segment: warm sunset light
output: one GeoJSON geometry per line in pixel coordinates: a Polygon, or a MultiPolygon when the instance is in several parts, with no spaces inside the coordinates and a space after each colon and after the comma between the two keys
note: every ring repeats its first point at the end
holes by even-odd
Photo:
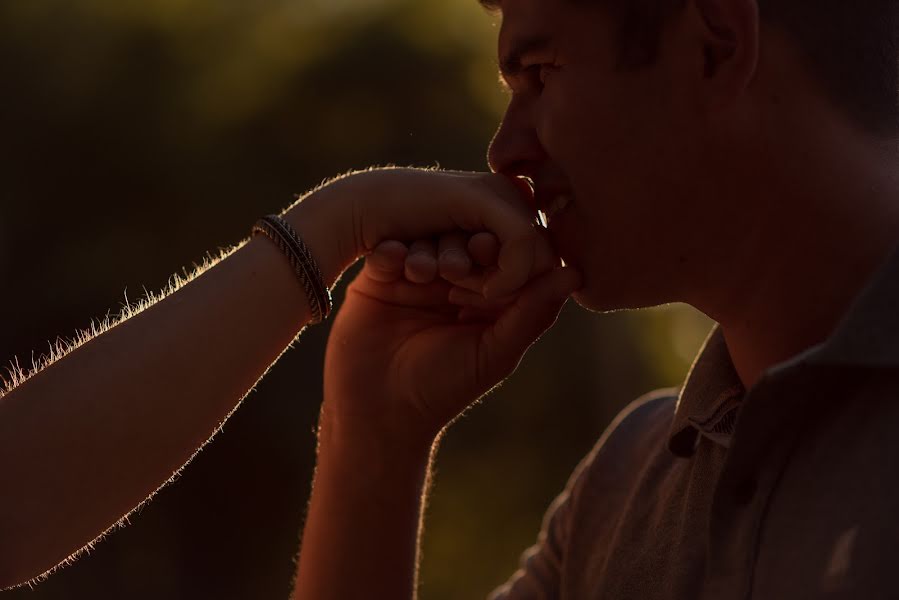
{"type": "Polygon", "coordinates": [[[561,598],[588,598],[583,590],[618,590],[602,598],[766,598],[871,598],[887,568],[895,504],[887,457],[896,456],[897,321],[899,263],[886,260],[899,233],[895,38],[896,8],[877,0],[878,11],[823,0],[818,22],[793,0],[624,1],[566,2],[507,0],[490,12],[477,0],[7,0],[0,3],[0,279],[3,283],[0,348],[0,589],[9,600],[286,599],[294,588],[317,600],[330,583],[391,574],[385,563],[407,564],[394,578],[424,599],[486,598],[524,566],[561,598]],[[593,447],[607,470],[588,473],[550,528],[555,537],[538,536],[549,508],[593,447]],[[298,560],[301,537],[313,550],[298,560]]]}

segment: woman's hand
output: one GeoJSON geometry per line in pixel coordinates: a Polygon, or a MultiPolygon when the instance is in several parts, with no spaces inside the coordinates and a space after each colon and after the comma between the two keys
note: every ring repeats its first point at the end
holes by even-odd
{"type": "Polygon", "coordinates": [[[479,280],[481,294],[491,298],[507,295],[522,287],[535,272],[538,246],[544,242],[534,226],[536,213],[530,188],[523,181],[496,174],[390,168],[361,172],[338,179],[309,194],[285,214],[309,246],[320,265],[329,285],[335,281],[343,270],[385,240],[397,240],[409,243],[424,239],[436,239],[442,234],[490,232],[498,243],[492,269],[479,280]]]}
{"type": "MultiPolygon", "coordinates": [[[[437,240],[424,239],[408,244],[395,240],[382,241],[366,258],[365,269],[369,277],[377,281],[388,283],[396,282],[402,279],[411,283],[428,284],[439,278],[453,284],[448,296],[450,303],[460,306],[459,319],[485,318],[488,314],[494,316],[514,300],[517,294],[487,300],[482,293],[483,283],[488,273],[495,270],[500,244],[497,238],[489,232],[481,232],[470,235],[460,232],[441,235],[437,240]]],[[[542,228],[537,228],[545,242],[538,243],[533,276],[540,275],[560,265],[542,228]]]]}
{"type": "Polygon", "coordinates": [[[500,243],[487,231],[471,235],[456,231],[433,240],[418,240],[408,245],[398,241],[383,241],[367,258],[364,269],[348,288],[346,299],[334,323],[326,355],[323,435],[336,428],[344,436],[374,435],[414,443],[433,438],[447,424],[475,400],[514,371],[525,351],[554,321],[566,299],[579,285],[579,276],[570,269],[561,269],[548,243],[541,237],[539,259],[529,284],[505,297],[487,299],[478,291],[494,265],[500,243]]]}

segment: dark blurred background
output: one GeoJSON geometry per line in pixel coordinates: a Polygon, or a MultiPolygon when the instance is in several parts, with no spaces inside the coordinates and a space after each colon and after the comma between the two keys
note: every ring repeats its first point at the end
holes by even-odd
{"type": "MultiPolygon", "coordinates": [[[[171,274],[200,261],[206,252],[241,240],[257,216],[279,210],[327,176],[378,163],[484,170],[486,145],[504,108],[493,57],[497,24],[471,0],[78,0],[6,0],[0,6],[0,252],[2,327],[0,358],[28,364],[59,336],[67,337],[130,300],[163,286],[171,274]]],[[[688,307],[672,306],[633,313],[592,315],[571,304],[508,382],[451,429],[441,448],[424,541],[422,599],[481,598],[515,571],[520,553],[535,540],[544,510],[617,411],[635,397],[654,388],[679,385],[711,322],[688,307]]],[[[287,598],[310,484],[327,325],[307,331],[204,451],[125,528],[109,536],[90,553],[35,587],[5,593],[5,597],[34,599],[287,598]]]]}

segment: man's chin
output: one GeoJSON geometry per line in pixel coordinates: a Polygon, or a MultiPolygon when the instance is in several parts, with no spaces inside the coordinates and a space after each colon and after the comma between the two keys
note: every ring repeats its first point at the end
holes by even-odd
{"type": "Polygon", "coordinates": [[[656,298],[650,298],[620,284],[616,285],[610,282],[597,282],[586,275],[583,287],[571,296],[580,306],[592,312],[606,313],[627,310],[633,310],[661,305],[666,303],[656,298]]]}
{"type": "Polygon", "coordinates": [[[583,262],[579,260],[559,244],[560,254],[565,265],[576,269],[580,272],[583,279],[583,285],[579,290],[572,294],[571,298],[583,308],[595,312],[608,312],[622,309],[609,297],[608,290],[617,288],[606,283],[608,279],[604,274],[593,272],[583,266],[583,262]]]}
{"type": "Polygon", "coordinates": [[[621,310],[625,310],[629,307],[620,306],[606,298],[602,297],[598,297],[587,290],[582,289],[572,294],[571,298],[580,306],[588,311],[602,313],[613,312],[621,310]]]}

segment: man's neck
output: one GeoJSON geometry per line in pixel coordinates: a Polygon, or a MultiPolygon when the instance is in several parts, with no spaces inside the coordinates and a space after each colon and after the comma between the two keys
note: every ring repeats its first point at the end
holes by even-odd
{"type": "Polygon", "coordinates": [[[844,253],[811,251],[795,258],[797,263],[776,265],[758,285],[757,292],[748,298],[732,318],[720,322],[733,364],[745,387],[750,388],[765,370],[826,340],[877,267],[881,264],[895,243],[899,242],[899,231],[895,231],[888,244],[884,236],[847,249],[844,253]]]}
{"type": "Polygon", "coordinates": [[[735,368],[745,387],[750,388],[767,369],[825,341],[845,314],[852,302],[899,241],[899,185],[895,180],[896,164],[890,156],[846,144],[835,146],[845,150],[807,156],[801,170],[774,176],[768,183],[777,182],[766,190],[768,206],[776,207],[771,218],[757,226],[756,231],[765,233],[749,237],[755,241],[741,250],[742,259],[732,268],[728,297],[709,298],[708,307],[697,306],[720,323],[735,368]]]}

